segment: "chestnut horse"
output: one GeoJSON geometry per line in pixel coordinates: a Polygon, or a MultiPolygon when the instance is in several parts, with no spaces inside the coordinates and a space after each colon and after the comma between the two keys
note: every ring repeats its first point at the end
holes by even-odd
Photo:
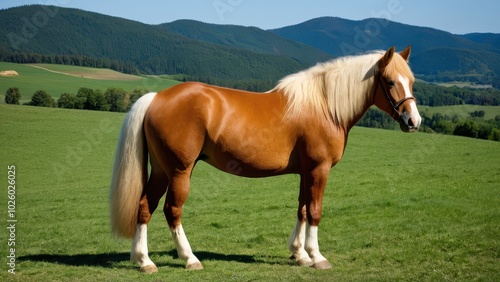
{"type": "Polygon", "coordinates": [[[332,267],[318,249],[318,227],[321,218],[323,194],[330,170],[343,156],[349,131],[371,106],[375,105],[399,122],[402,130],[406,132],[417,131],[421,121],[412,92],[414,77],[407,63],[410,53],[409,47],[397,54],[392,46],[389,50],[339,58],[283,78],[275,88],[265,93],[254,93],[196,83],[182,83],[157,93],[146,94],[136,102],[126,117],[119,138],[113,172],[110,197],[112,230],[118,236],[133,238],[131,260],[138,263],[142,272],[156,272],[157,268],[148,256],[147,239],[147,225],[162,196],[167,193],[163,210],[180,258],[184,260],[188,269],[203,269],[201,263],[193,253],[181,223],[182,209],[190,189],[190,177],[197,161],[202,160],[225,172],[247,177],[262,177],[285,174],[300,174],[297,220],[288,243],[292,256],[299,265],[325,269],[332,267]],[[151,170],[148,178],[148,154],[151,170]]]}

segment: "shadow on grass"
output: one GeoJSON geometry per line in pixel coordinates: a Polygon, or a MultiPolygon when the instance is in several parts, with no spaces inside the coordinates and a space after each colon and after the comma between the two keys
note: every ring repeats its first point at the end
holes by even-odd
{"type": "MultiPolygon", "coordinates": [[[[49,254],[44,254],[28,255],[19,257],[19,261],[46,262],[72,266],[91,266],[109,268],[124,267],[116,265],[123,262],[128,262],[130,258],[130,253],[104,253],[102,254],[81,254],[71,255],[49,254]]],[[[263,260],[257,259],[253,256],[248,255],[224,254],[200,251],[202,252],[194,252],[201,262],[210,260],[231,262],[250,263],[270,263],[263,260]]],[[[166,256],[170,256],[174,258],[178,258],[176,250],[175,249],[168,252],[151,252],[149,257],[166,256]]],[[[156,266],[185,267],[182,263],[169,264],[167,263],[161,263],[156,266]]]]}
{"type": "Polygon", "coordinates": [[[79,254],[73,255],[51,254],[44,254],[28,255],[19,257],[19,261],[45,262],[65,265],[72,266],[92,266],[110,268],[115,267],[117,262],[118,263],[130,260],[130,253],[106,253],[102,254],[79,254]]]}

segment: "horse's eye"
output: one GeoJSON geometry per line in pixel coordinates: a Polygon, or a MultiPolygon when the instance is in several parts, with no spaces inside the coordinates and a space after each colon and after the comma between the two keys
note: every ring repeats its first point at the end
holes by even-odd
{"type": "Polygon", "coordinates": [[[392,80],[387,80],[387,82],[388,86],[393,87],[395,84],[396,83],[392,80]]]}

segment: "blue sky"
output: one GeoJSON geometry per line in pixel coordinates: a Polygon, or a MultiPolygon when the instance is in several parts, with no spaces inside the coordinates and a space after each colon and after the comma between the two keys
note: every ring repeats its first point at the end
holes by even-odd
{"type": "Polygon", "coordinates": [[[219,24],[234,24],[248,26],[255,26],[265,29],[277,28],[302,22],[314,18],[324,16],[335,16],[355,20],[364,19],[370,17],[381,17],[406,24],[436,28],[458,34],[474,32],[489,32],[500,33],[500,0],[474,0],[470,1],[456,0],[285,0],[180,0],[172,1],[162,0],[122,1],[110,0],[0,0],[0,9],[27,4],[43,4],[77,8],[139,21],[150,24],[156,24],[170,22],[179,19],[192,19],[205,22],[219,24]]]}

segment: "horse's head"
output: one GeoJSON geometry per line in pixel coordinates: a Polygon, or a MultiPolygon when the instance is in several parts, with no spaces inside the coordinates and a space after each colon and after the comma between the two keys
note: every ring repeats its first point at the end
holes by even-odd
{"type": "Polygon", "coordinates": [[[378,70],[375,74],[374,91],[374,104],[379,108],[389,114],[391,117],[399,122],[401,130],[405,132],[414,132],[418,130],[421,122],[421,118],[416,105],[416,100],[412,93],[412,86],[415,80],[413,75],[408,65],[408,60],[411,49],[409,45],[405,50],[398,54],[392,46],[378,62],[378,70]]]}

